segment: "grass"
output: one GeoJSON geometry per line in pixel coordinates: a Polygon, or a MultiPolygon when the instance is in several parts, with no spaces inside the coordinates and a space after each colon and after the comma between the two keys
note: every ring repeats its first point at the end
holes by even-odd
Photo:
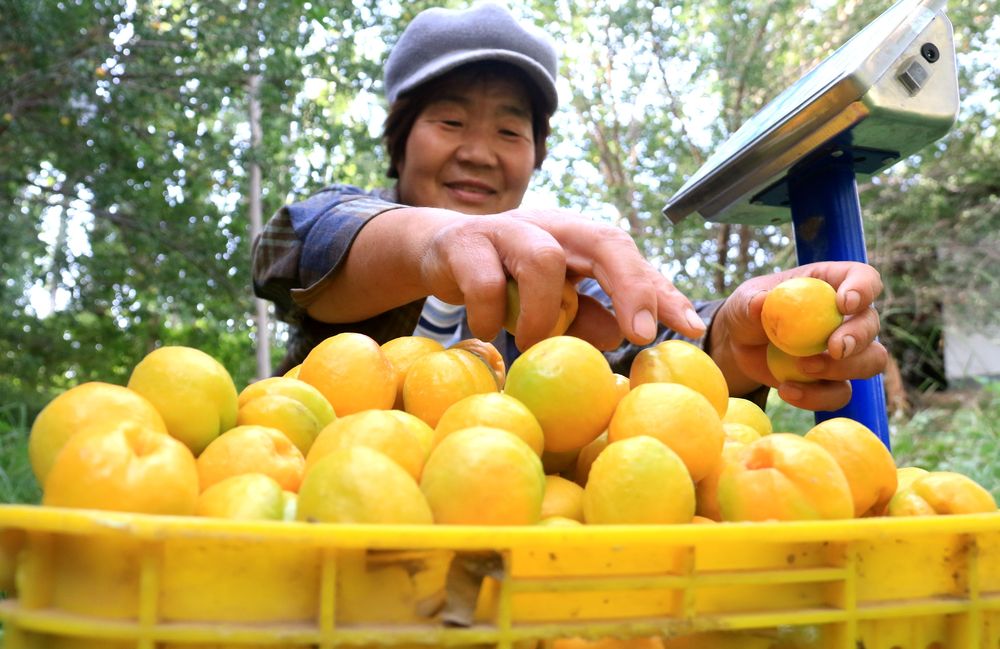
{"type": "Polygon", "coordinates": [[[30,424],[27,408],[22,404],[0,404],[0,503],[24,503],[37,504],[41,498],[41,491],[33,475],[28,456],[28,435],[30,424]]]}

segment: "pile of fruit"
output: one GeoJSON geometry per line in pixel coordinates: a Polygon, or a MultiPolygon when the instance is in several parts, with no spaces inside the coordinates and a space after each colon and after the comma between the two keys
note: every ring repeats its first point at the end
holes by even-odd
{"type": "MultiPolygon", "coordinates": [[[[629,378],[614,373],[602,353],[581,339],[556,335],[531,347],[507,368],[491,344],[469,339],[447,350],[433,340],[407,336],[380,345],[362,334],[344,333],[325,340],[288,374],[254,383],[238,392],[228,371],[208,354],[186,347],[162,347],[135,365],[126,387],[91,381],[60,394],[36,417],[28,451],[46,505],[162,514],[340,523],[516,525],[643,524],[711,523],[717,521],[805,520],[989,512],[997,510],[992,495],[969,478],[955,473],[898,467],[876,436],[857,421],[830,419],[802,435],[774,431],[766,412],[750,401],[730,397],[723,373],[702,349],[677,339],[645,349],[635,358],[629,378]]],[[[827,337],[842,319],[835,309],[803,305],[802,296],[832,301],[833,290],[821,283],[772,291],[764,308],[765,327],[777,353],[803,356],[825,349],[827,337]]]]}

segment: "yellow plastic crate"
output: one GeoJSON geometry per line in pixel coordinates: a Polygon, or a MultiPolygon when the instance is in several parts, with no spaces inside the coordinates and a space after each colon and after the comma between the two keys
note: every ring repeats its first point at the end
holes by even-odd
{"type": "Polygon", "coordinates": [[[160,517],[25,506],[1,506],[0,511],[0,580],[9,597],[0,603],[5,647],[139,647],[457,646],[548,647],[552,638],[662,636],[667,647],[811,647],[849,649],[1000,649],[1000,515],[794,523],[544,528],[338,526],[160,517]]]}

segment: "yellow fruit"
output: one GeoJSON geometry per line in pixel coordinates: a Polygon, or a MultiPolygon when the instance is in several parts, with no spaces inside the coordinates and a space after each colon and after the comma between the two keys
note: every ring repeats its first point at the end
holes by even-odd
{"type": "Polygon", "coordinates": [[[690,522],[695,512],[695,500],[694,485],[682,459],[666,445],[656,438],[642,435],[610,443],[593,463],[583,496],[584,518],[587,524],[669,524],[690,522]]]}
{"type": "Polygon", "coordinates": [[[749,444],[761,438],[761,434],[754,428],[746,424],[727,422],[723,421],[723,426],[725,441],[737,441],[745,444],[749,444]]]}
{"type": "Polygon", "coordinates": [[[740,423],[753,427],[762,436],[773,433],[772,424],[767,414],[754,402],[742,398],[730,397],[728,401],[728,407],[722,419],[723,423],[740,423]]]}
{"type": "Polygon", "coordinates": [[[504,358],[497,348],[490,342],[483,341],[477,338],[462,339],[448,349],[460,349],[469,352],[486,364],[491,370],[498,390],[502,390],[506,379],[506,366],[504,358]]]}
{"type": "Polygon", "coordinates": [[[312,522],[386,524],[431,524],[433,520],[428,504],[413,477],[394,461],[376,450],[363,446],[350,446],[335,450],[318,461],[307,474],[298,493],[296,520],[312,522]]]}
{"type": "Polygon", "coordinates": [[[545,442],[545,450],[558,453],[579,449],[592,441],[605,430],[619,400],[619,394],[614,375],[603,354],[589,343],[575,337],[559,336],[546,339],[534,345],[512,363],[504,389],[505,393],[524,403],[542,426],[545,442]]]}
{"type": "Polygon", "coordinates": [[[227,370],[216,360],[200,350],[182,346],[167,346],[155,350],[142,359],[133,370],[127,386],[146,397],[161,414],[171,435],[182,442],[197,456],[212,440],[236,424],[238,405],[238,395],[232,379],[227,370]]]}
{"type": "Polygon", "coordinates": [[[241,409],[251,401],[265,395],[279,395],[293,399],[304,405],[312,414],[321,427],[327,426],[336,416],[332,406],[326,398],[313,386],[300,380],[284,377],[271,377],[253,383],[245,387],[238,397],[238,405],[241,409]]]}
{"type": "Polygon", "coordinates": [[[362,333],[346,332],[328,338],[312,349],[302,363],[298,378],[315,387],[324,395],[338,417],[370,409],[390,409],[394,403],[396,392],[396,374],[377,342],[362,333]]]}
{"type": "Polygon", "coordinates": [[[197,460],[198,472],[202,491],[231,476],[249,473],[262,473],[276,480],[286,490],[297,491],[301,482],[306,462],[302,454],[286,435],[276,429],[262,426],[239,426],[224,433],[206,447],[197,460]]]}
{"type": "Polygon", "coordinates": [[[301,364],[298,364],[287,371],[283,376],[285,378],[291,378],[298,379],[300,370],[301,368],[301,364]]]}
{"type": "Polygon", "coordinates": [[[616,386],[618,393],[619,402],[631,389],[630,379],[622,374],[615,373],[614,376],[616,386]]]}
{"type": "Polygon", "coordinates": [[[319,422],[309,409],[299,401],[277,394],[261,396],[248,402],[238,410],[237,426],[254,425],[273,428],[281,431],[291,440],[302,453],[306,454],[322,427],[319,422]]]}
{"type": "Polygon", "coordinates": [[[395,410],[368,410],[338,418],[323,430],[317,438],[306,459],[306,474],[324,457],[337,449],[361,445],[380,452],[399,464],[415,480],[419,480],[426,459],[430,451],[434,432],[425,422],[408,413],[395,410]]]}
{"type": "Polygon", "coordinates": [[[991,493],[968,477],[958,473],[945,471],[936,471],[915,477],[907,488],[901,490],[892,497],[888,507],[888,515],[893,516],[974,514],[997,512],[997,505],[991,493]]]}
{"type": "Polygon", "coordinates": [[[126,420],[117,422],[100,422],[82,430],[68,440],[51,467],[44,485],[43,504],[49,506],[97,509],[155,514],[190,515],[195,511],[199,488],[198,475],[194,457],[186,446],[169,435],[136,422],[126,420]]]}
{"type": "Polygon", "coordinates": [[[583,488],[571,481],[556,475],[548,475],[545,479],[545,488],[541,513],[543,519],[555,517],[561,517],[583,522],[583,511],[582,506],[583,488]]]}
{"type": "Polygon", "coordinates": [[[606,448],[609,443],[607,430],[593,441],[580,450],[576,461],[575,470],[573,474],[574,481],[582,487],[585,486],[593,463],[602,451],[606,448]]]}
{"type": "Polygon", "coordinates": [[[420,336],[404,336],[393,339],[382,344],[381,349],[393,368],[396,382],[396,395],[393,408],[399,410],[404,410],[403,393],[403,386],[406,375],[415,360],[428,353],[445,350],[443,346],[436,340],[420,336]]]}
{"type": "Polygon", "coordinates": [[[248,473],[230,477],[216,483],[201,493],[198,499],[195,513],[200,516],[248,520],[283,520],[285,508],[285,500],[281,486],[271,477],[258,473],[248,473]]]}
{"type": "Polygon", "coordinates": [[[809,277],[798,277],[782,282],[767,293],[763,305],[761,316],[762,325],[769,340],[787,354],[798,357],[819,354],[826,350],[828,337],[843,323],[844,316],[837,309],[835,289],[825,281],[809,277]]]}
{"type": "Polygon", "coordinates": [[[724,438],[724,431],[720,417],[710,402],[700,393],[684,385],[672,383],[647,383],[632,389],[628,395],[621,400],[608,427],[609,439],[612,444],[631,437],[647,435],[659,439],[680,456],[694,481],[702,480],[717,463],[721,455],[724,438]]]}
{"type": "MultiPolygon", "coordinates": [[[[556,323],[546,337],[560,336],[565,333],[577,314],[579,297],[574,284],[567,279],[562,290],[560,307],[556,323]]],[[[507,297],[504,326],[507,331],[512,333],[516,332],[517,322],[521,312],[519,290],[517,283],[512,277],[507,279],[507,297]]]]}
{"type": "Polygon", "coordinates": [[[430,505],[436,524],[510,525],[533,525],[539,521],[545,488],[545,477],[540,459],[524,441],[507,431],[483,426],[476,426],[450,434],[434,449],[425,465],[420,486],[430,505]]]}
{"type": "Polygon", "coordinates": [[[411,366],[404,380],[403,394],[405,411],[417,416],[432,427],[436,427],[442,415],[448,408],[462,399],[474,394],[494,393],[499,390],[492,369],[478,357],[465,349],[449,349],[444,351],[429,353],[417,359],[411,366]]]}
{"type": "Polygon", "coordinates": [[[48,472],[58,453],[68,439],[82,429],[99,422],[110,423],[117,421],[131,420],[149,429],[166,433],[166,424],[152,403],[136,392],[121,386],[98,382],[88,382],[67,390],[48,403],[37,416],[31,427],[28,449],[32,469],[39,485],[44,485],[48,472]]]}
{"type": "Polygon", "coordinates": [[[775,378],[779,384],[791,381],[803,383],[813,383],[819,380],[806,374],[800,370],[797,365],[797,357],[787,354],[773,344],[769,342],[766,352],[766,362],[768,369],[775,378]]]}
{"type": "Polygon", "coordinates": [[[908,487],[917,478],[928,473],[927,470],[917,467],[901,467],[897,469],[897,492],[908,487]]]}
{"type": "Polygon", "coordinates": [[[544,437],[540,424],[528,408],[521,402],[507,394],[499,393],[483,393],[468,396],[451,405],[443,414],[439,420],[435,430],[435,446],[448,435],[458,430],[477,425],[499,428],[515,434],[528,444],[540,457],[544,447],[544,437]]]}
{"type": "Polygon", "coordinates": [[[802,520],[852,518],[854,508],[850,488],[842,470],[830,453],[819,444],[790,433],[773,433],[754,442],[745,448],[734,461],[727,461],[718,482],[718,498],[722,519],[726,521],[802,520]]]}
{"type": "Polygon", "coordinates": [[[297,493],[286,490],[282,490],[283,508],[282,520],[287,521],[292,521],[296,520],[297,504],[297,493]]]}
{"type": "Polygon", "coordinates": [[[708,354],[697,346],[683,340],[668,340],[640,351],[631,365],[630,384],[633,389],[640,385],[653,382],[675,383],[685,385],[704,395],[715,409],[720,417],[724,416],[728,408],[729,390],[723,373],[708,354]]]}
{"type": "MultiPolygon", "coordinates": [[[[741,453],[754,439],[732,439],[728,435],[723,447],[721,459],[704,478],[697,482],[695,489],[696,497],[696,514],[714,522],[722,520],[722,516],[718,496],[718,485],[720,477],[728,464],[737,461],[741,453]]],[[[761,438],[758,434],[756,439],[761,438]]]]}
{"type": "Polygon", "coordinates": [[[895,463],[889,451],[874,433],[862,424],[849,418],[839,417],[820,422],[805,434],[805,439],[820,444],[834,457],[847,478],[854,503],[854,516],[859,517],[882,514],[897,489],[897,475],[895,463]]]}
{"type": "Polygon", "coordinates": [[[556,516],[546,518],[542,518],[537,525],[547,527],[577,527],[582,525],[583,523],[579,520],[556,516]]]}

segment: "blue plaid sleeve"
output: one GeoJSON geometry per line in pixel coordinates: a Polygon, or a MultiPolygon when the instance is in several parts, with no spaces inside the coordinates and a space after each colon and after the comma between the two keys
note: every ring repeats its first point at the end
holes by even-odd
{"type": "Polygon", "coordinates": [[[293,323],[301,321],[305,309],[320,291],[326,281],[342,263],[361,228],[372,218],[388,210],[402,207],[391,190],[366,191],[350,185],[336,185],[327,188],[303,201],[283,207],[269,220],[253,245],[253,276],[255,293],[260,297],[274,302],[281,318],[293,323]]]}

